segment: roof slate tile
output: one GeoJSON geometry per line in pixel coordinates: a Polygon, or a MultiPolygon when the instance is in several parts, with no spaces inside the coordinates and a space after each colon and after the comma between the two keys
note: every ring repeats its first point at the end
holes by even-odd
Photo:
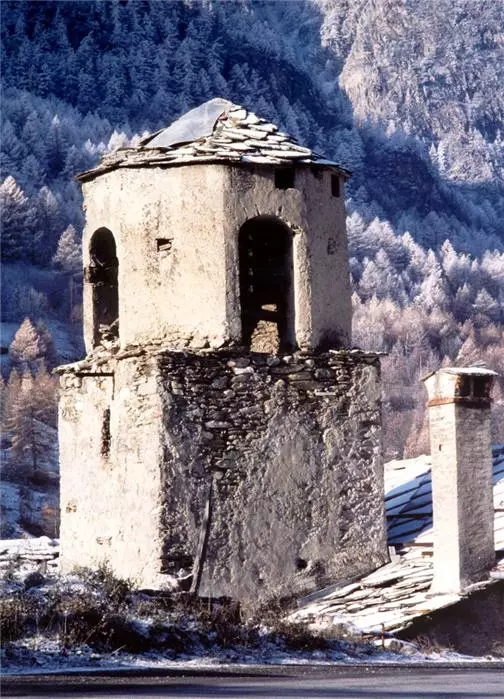
{"type": "Polygon", "coordinates": [[[293,165],[330,167],[345,176],[351,174],[334,162],[320,157],[310,149],[300,145],[288,134],[278,131],[278,127],[242,107],[222,99],[217,98],[195,108],[167,127],[143,139],[136,148],[121,149],[106,155],[97,167],[77,176],[78,181],[83,182],[120,167],[151,166],[175,166],[181,164],[209,162],[212,157],[215,162],[240,162],[276,166],[284,164],[293,165]]]}

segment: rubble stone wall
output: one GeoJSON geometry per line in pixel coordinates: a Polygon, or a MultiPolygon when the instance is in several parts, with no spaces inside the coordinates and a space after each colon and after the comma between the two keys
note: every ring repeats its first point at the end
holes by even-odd
{"type": "Polygon", "coordinates": [[[431,644],[435,647],[442,647],[473,656],[491,655],[500,658],[504,657],[503,629],[504,625],[504,580],[497,580],[492,584],[471,592],[467,597],[456,603],[432,612],[427,616],[420,617],[406,629],[398,633],[398,637],[415,642],[421,639],[423,645],[431,644]]]}
{"type": "Polygon", "coordinates": [[[345,351],[288,356],[246,355],[231,351],[145,353],[142,349],[107,364],[115,367],[113,378],[69,373],[62,375],[61,424],[64,444],[61,460],[62,482],[62,556],[66,570],[73,561],[90,564],[107,557],[118,574],[133,578],[139,585],[159,587],[165,575],[191,573],[199,542],[208,535],[200,594],[216,596],[226,594],[251,604],[278,594],[291,594],[364,573],[386,563],[387,553],[383,499],[379,364],[377,356],[345,351]],[[101,440],[104,413],[110,407],[110,450],[104,459],[101,440]],[[65,406],[77,405],[77,412],[69,419],[65,406]],[[204,513],[208,506],[212,515],[206,532],[204,513]],[[87,454],[86,464],[77,465],[78,454],[87,454]],[[75,504],[76,511],[66,509],[70,502],[75,504]]]}
{"type": "Polygon", "coordinates": [[[168,353],[159,358],[165,405],[165,569],[172,572],[194,557],[211,478],[211,519],[201,593],[207,595],[225,594],[251,601],[311,588],[370,571],[387,561],[384,511],[380,416],[380,387],[378,359],[357,353],[331,352],[318,355],[298,355],[282,360],[262,355],[238,356],[216,354],[176,356],[168,353]],[[191,493],[191,498],[181,498],[180,493],[191,493]]]}

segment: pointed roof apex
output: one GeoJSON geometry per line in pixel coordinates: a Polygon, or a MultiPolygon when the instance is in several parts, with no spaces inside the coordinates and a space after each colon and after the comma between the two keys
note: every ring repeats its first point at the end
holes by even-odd
{"type": "Polygon", "coordinates": [[[76,177],[81,183],[118,167],[162,167],[204,163],[233,163],[278,166],[306,166],[329,167],[348,177],[350,173],[332,161],[325,159],[306,147],[300,146],[292,136],[279,130],[277,126],[242,107],[222,98],[215,98],[191,110],[167,127],[143,139],[136,148],[123,148],[108,154],[97,167],[76,177]]]}
{"type": "Polygon", "coordinates": [[[214,98],[189,111],[167,127],[141,141],[140,145],[149,148],[168,148],[178,144],[186,143],[210,136],[213,132],[215,126],[218,119],[224,117],[234,105],[230,101],[220,98],[214,98]]]}

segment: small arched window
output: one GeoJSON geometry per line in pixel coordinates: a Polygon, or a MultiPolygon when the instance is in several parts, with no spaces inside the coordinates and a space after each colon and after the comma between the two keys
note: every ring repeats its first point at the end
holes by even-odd
{"type": "Polygon", "coordinates": [[[292,233],[286,225],[274,217],[262,216],[247,221],[241,228],[239,236],[240,296],[243,344],[253,351],[268,353],[273,353],[291,350],[295,344],[294,323],[293,275],[292,246],[292,233]]]}
{"type": "Polygon", "coordinates": [[[95,347],[104,339],[114,340],[119,335],[118,318],[119,309],[118,286],[118,261],[116,253],[116,243],[113,235],[107,228],[100,228],[93,234],[90,244],[90,265],[87,271],[86,279],[93,287],[93,343],[95,347]]]}

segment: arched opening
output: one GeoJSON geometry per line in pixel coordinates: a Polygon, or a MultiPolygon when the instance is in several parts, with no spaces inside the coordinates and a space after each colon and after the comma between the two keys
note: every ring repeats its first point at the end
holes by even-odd
{"type": "Polygon", "coordinates": [[[104,340],[113,341],[119,335],[118,318],[119,307],[118,290],[118,260],[116,254],[116,246],[113,234],[107,228],[100,228],[93,234],[90,244],[90,265],[87,271],[87,281],[91,283],[93,291],[92,297],[93,301],[93,343],[95,347],[104,340]]]}
{"type": "Polygon", "coordinates": [[[272,217],[261,216],[248,221],[241,227],[239,235],[240,299],[241,307],[242,335],[243,344],[250,347],[251,351],[270,353],[290,351],[295,346],[293,282],[292,237],[290,229],[280,221],[272,217]]]}

